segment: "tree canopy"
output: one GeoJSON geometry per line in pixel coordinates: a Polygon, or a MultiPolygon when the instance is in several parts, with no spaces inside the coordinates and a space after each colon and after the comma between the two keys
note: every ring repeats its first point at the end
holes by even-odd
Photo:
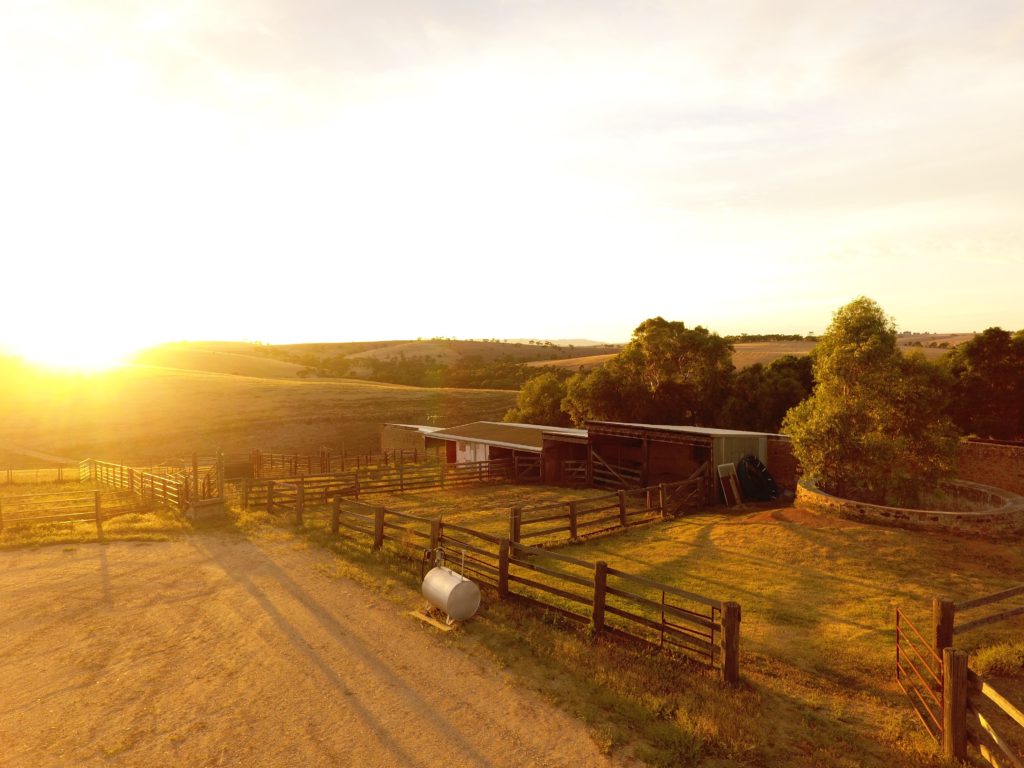
{"type": "Polygon", "coordinates": [[[955,431],[945,414],[947,385],[942,371],[919,356],[904,357],[897,348],[895,325],[875,302],[863,296],[837,310],[829,327],[812,354],[813,371],[817,384],[813,395],[792,409],[785,418],[784,430],[791,436],[795,453],[807,476],[824,490],[848,498],[877,503],[913,505],[944,476],[950,473],[956,447],[955,431]]]}
{"type": "Polygon", "coordinates": [[[732,371],[732,346],[718,335],[700,326],[690,329],[684,323],[656,317],[646,320],[635,329],[629,342],[619,354],[594,371],[576,373],[567,383],[563,407],[577,425],[589,419],[617,420],[672,424],[711,424],[727,393],[732,371]]]}
{"type": "Polygon", "coordinates": [[[995,326],[955,348],[945,359],[946,366],[953,378],[950,414],[960,430],[966,434],[1005,439],[1024,436],[1024,330],[1013,335],[995,326]]]}
{"type": "Polygon", "coordinates": [[[810,395],[814,386],[811,357],[787,355],[777,359],[766,365],[758,363],[739,371],[734,375],[730,394],[721,411],[717,425],[728,428],[774,433],[780,431],[786,412],[810,395]]]}
{"type": "Polygon", "coordinates": [[[517,397],[517,404],[504,415],[504,422],[528,423],[555,426],[568,426],[570,422],[568,414],[562,410],[561,405],[566,393],[564,379],[551,371],[533,377],[525,382],[517,397]]]}

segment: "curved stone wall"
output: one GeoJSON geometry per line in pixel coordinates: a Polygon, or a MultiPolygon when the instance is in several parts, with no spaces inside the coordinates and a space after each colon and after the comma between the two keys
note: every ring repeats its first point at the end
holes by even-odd
{"type": "Polygon", "coordinates": [[[839,498],[822,491],[807,481],[801,481],[797,487],[795,504],[821,512],[864,522],[910,528],[991,532],[1024,531],[1024,497],[1003,489],[972,482],[958,480],[942,484],[949,493],[957,493],[970,499],[991,505],[988,509],[966,512],[911,509],[885,506],[839,498]]]}

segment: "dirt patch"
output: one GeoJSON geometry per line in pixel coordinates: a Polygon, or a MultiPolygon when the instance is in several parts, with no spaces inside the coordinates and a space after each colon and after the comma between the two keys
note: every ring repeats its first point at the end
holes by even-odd
{"type": "Polygon", "coordinates": [[[300,544],[255,542],[233,534],[209,534],[169,543],[86,545],[0,552],[0,691],[0,761],[6,766],[122,765],[413,766],[610,766],[616,764],[600,754],[584,727],[533,694],[519,689],[511,676],[484,666],[450,645],[441,634],[406,615],[400,607],[354,582],[330,576],[331,556],[300,544]]]}
{"type": "Polygon", "coordinates": [[[797,507],[788,507],[768,510],[748,516],[743,522],[748,523],[769,523],[782,522],[796,524],[819,529],[857,527],[858,523],[840,518],[822,514],[809,510],[797,507]]]}

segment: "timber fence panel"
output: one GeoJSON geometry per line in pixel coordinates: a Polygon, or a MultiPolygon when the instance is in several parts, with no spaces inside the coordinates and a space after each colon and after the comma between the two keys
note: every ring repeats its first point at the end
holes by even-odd
{"type": "Polygon", "coordinates": [[[977,749],[980,756],[989,764],[995,766],[1012,766],[1016,768],[1024,768],[1024,712],[983,678],[967,668],[966,677],[967,698],[966,705],[966,741],[977,749]]]}
{"type": "Polygon", "coordinates": [[[679,504],[679,496],[700,490],[702,480],[691,480],[633,489],[626,489],[602,496],[524,507],[517,507],[510,511],[509,522],[510,537],[513,541],[551,544],[564,543],[577,539],[625,529],[629,526],[657,521],[665,516],[665,498],[674,499],[674,503],[679,504]]]}

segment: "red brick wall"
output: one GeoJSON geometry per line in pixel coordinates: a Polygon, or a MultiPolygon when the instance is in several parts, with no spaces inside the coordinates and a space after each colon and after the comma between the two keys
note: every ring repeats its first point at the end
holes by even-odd
{"type": "Polygon", "coordinates": [[[1024,495],[1024,446],[1011,446],[969,441],[961,442],[957,478],[994,486],[1024,495]]]}
{"type": "Polygon", "coordinates": [[[767,458],[765,464],[780,489],[794,491],[796,487],[798,464],[792,450],[791,441],[787,436],[774,435],[767,438],[767,458]]]}

